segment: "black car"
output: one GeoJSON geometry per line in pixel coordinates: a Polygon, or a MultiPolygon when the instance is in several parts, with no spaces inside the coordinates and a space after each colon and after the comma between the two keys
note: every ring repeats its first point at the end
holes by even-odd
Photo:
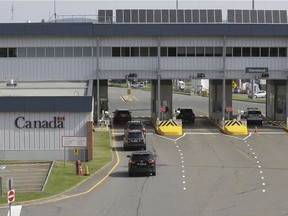
{"type": "Polygon", "coordinates": [[[242,116],[242,118],[247,120],[247,124],[257,124],[262,125],[263,119],[263,118],[262,114],[260,110],[257,109],[259,108],[247,108],[247,109],[242,116]]]}
{"type": "Polygon", "coordinates": [[[155,176],[156,174],[156,155],[154,154],[150,151],[140,151],[138,152],[134,152],[130,154],[132,155],[127,155],[128,158],[130,158],[128,164],[128,172],[129,176],[133,176],[137,173],[146,173],[151,174],[155,176]]]}
{"type": "Polygon", "coordinates": [[[192,109],[190,108],[178,108],[176,111],[176,119],[181,119],[183,123],[184,122],[189,122],[194,123],[195,119],[195,115],[192,109]]]}
{"type": "Polygon", "coordinates": [[[113,113],[113,124],[124,124],[129,121],[131,121],[132,117],[131,116],[131,112],[129,110],[125,109],[116,109],[113,113]]]}
{"type": "Polygon", "coordinates": [[[146,131],[145,126],[142,121],[128,121],[126,124],[125,128],[124,129],[124,136],[128,131],[135,130],[141,130],[144,134],[145,135],[146,135],[146,131]]]}
{"type": "Polygon", "coordinates": [[[138,130],[131,130],[124,134],[123,142],[123,146],[125,150],[132,148],[134,148],[146,150],[146,138],[143,132],[144,131],[138,130]]]}

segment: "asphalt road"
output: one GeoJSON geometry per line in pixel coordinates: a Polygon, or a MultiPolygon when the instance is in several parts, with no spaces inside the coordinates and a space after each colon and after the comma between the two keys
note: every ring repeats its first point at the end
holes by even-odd
{"type": "MultiPolygon", "coordinates": [[[[287,140],[288,134],[280,129],[272,128],[264,128],[257,133],[252,132],[246,136],[228,136],[223,134],[207,119],[201,116],[209,109],[206,105],[208,102],[207,98],[188,96],[191,100],[177,96],[177,100],[182,101],[192,104],[197,117],[194,125],[185,127],[185,133],[179,137],[163,137],[149,131],[147,135],[148,149],[157,151],[157,176],[149,176],[128,177],[127,156],[130,152],[124,152],[122,140],[123,128],[113,129],[113,142],[119,155],[119,164],[109,177],[89,193],[78,196],[43,204],[23,205],[20,216],[40,215],[44,216],[57,215],[65,216],[78,215],[123,216],[145,216],[149,215],[172,216],[178,215],[185,216],[232,216],[277,216],[288,215],[287,195],[288,191],[288,160],[287,156],[288,148],[287,140]]],[[[109,94],[110,109],[114,107],[125,108],[132,107],[138,109],[145,107],[148,103],[149,93],[135,92],[135,96],[139,101],[129,103],[122,101],[120,97],[122,93],[116,89],[109,89],[116,92],[113,99],[109,94]]],[[[5,210],[7,215],[7,209],[0,209],[0,216],[5,210]]],[[[141,117],[145,112],[139,112],[141,117]]],[[[175,98],[174,105],[178,105],[175,98]]],[[[184,102],[180,105],[187,106],[184,102]]]]}

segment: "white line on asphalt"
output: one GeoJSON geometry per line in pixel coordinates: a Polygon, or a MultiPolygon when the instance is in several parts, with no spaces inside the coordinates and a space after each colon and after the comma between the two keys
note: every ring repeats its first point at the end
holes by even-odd
{"type": "MultiPolygon", "coordinates": [[[[21,211],[22,207],[23,206],[19,205],[17,206],[11,206],[11,216],[20,216],[21,211]]],[[[10,211],[9,209],[7,216],[10,216],[10,211]]]]}

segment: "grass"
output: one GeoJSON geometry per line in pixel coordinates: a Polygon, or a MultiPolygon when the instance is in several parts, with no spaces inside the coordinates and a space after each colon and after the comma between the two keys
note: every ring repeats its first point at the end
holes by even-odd
{"type": "MultiPolygon", "coordinates": [[[[16,192],[16,201],[12,204],[16,204],[20,202],[50,197],[61,193],[73,187],[79,183],[87,178],[87,176],[80,176],[76,175],[75,165],[75,161],[66,161],[65,166],[63,161],[55,161],[45,189],[43,192],[16,192]]],[[[89,173],[92,174],[104,166],[112,160],[111,148],[110,144],[109,133],[108,131],[94,131],[93,161],[85,162],[89,169],[89,173]]],[[[7,204],[7,195],[3,193],[3,197],[0,198],[0,204],[7,204]]],[[[83,168],[83,161],[82,166],[83,168]]]]}

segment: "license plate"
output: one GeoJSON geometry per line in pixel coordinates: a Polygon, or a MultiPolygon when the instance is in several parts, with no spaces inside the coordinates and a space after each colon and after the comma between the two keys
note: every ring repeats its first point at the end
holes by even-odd
{"type": "Polygon", "coordinates": [[[138,163],[139,166],[146,166],[146,163],[138,163]]]}

